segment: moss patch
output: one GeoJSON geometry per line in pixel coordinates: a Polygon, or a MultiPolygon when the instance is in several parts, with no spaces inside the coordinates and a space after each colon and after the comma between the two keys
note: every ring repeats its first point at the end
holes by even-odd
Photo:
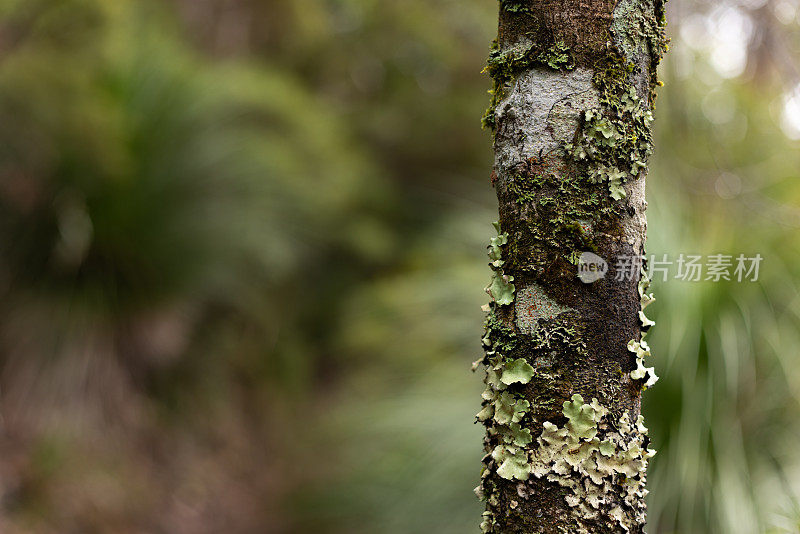
{"type": "Polygon", "coordinates": [[[585,251],[598,252],[595,234],[619,235],[621,231],[618,221],[622,212],[620,207],[595,187],[580,170],[564,164],[558,155],[552,155],[542,158],[533,158],[518,167],[511,179],[504,183],[499,193],[503,200],[517,204],[521,216],[511,217],[503,222],[509,230],[509,269],[533,273],[540,273],[546,270],[560,270],[572,277],[576,271],[574,254],[585,251]],[[522,215],[534,211],[535,217],[522,215]]]}
{"type": "Polygon", "coordinates": [[[493,79],[493,88],[489,91],[490,97],[490,104],[483,116],[482,123],[484,128],[495,129],[495,111],[498,104],[505,99],[517,76],[523,72],[533,68],[544,67],[553,70],[570,70],[574,68],[575,64],[569,49],[563,42],[558,42],[548,46],[541,46],[530,41],[525,41],[521,44],[506,50],[500,50],[496,39],[492,45],[486,66],[483,71],[493,79]]]}

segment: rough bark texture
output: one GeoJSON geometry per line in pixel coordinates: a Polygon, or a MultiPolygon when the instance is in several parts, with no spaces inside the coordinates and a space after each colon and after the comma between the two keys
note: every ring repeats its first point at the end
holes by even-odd
{"type": "Polygon", "coordinates": [[[491,533],[644,532],[645,465],[652,454],[640,416],[641,391],[656,380],[653,370],[642,365],[648,350],[642,336],[651,323],[640,311],[652,299],[640,274],[646,229],[644,189],[646,162],[652,148],[650,128],[658,62],[665,48],[663,2],[632,0],[501,0],[498,37],[486,67],[494,82],[494,94],[483,123],[494,131],[495,163],[492,178],[499,200],[498,234],[488,249],[493,273],[484,343],[487,386],[478,418],[487,428],[485,465],[477,494],[488,503],[481,529],[491,533]],[[591,257],[587,251],[609,262],[606,276],[586,284],[577,275],[591,257]],[[623,276],[621,262],[635,257],[634,276],[623,276]]]}

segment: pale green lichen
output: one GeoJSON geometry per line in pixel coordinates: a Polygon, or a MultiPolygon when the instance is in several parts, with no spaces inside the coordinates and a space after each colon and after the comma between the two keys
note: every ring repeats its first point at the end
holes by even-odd
{"type": "Polygon", "coordinates": [[[620,0],[615,9],[611,31],[617,50],[595,65],[594,83],[600,92],[600,108],[585,110],[583,128],[576,143],[564,145],[565,153],[576,163],[585,167],[588,181],[607,184],[611,198],[618,201],[626,196],[624,182],[638,178],[646,168],[647,160],[652,151],[651,125],[653,118],[651,109],[655,96],[653,89],[658,83],[655,78],[656,67],[667,47],[667,40],[664,30],[665,22],[661,2],[645,1],[620,0]],[[631,81],[635,68],[645,57],[649,57],[651,70],[651,91],[643,101],[631,81]]]}
{"type": "Polygon", "coordinates": [[[523,447],[531,443],[532,437],[530,429],[523,427],[517,423],[510,423],[507,427],[503,427],[503,438],[506,443],[512,443],[516,446],[523,447]]]}
{"type": "Polygon", "coordinates": [[[609,457],[613,455],[615,448],[614,443],[610,440],[605,440],[600,442],[599,446],[599,450],[604,456],[609,457]]]}
{"type": "Polygon", "coordinates": [[[498,476],[508,480],[525,481],[532,475],[538,478],[544,478],[570,490],[565,499],[570,506],[578,508],[580,517],[586,520],[601,518],[611,519],[625,531],[630,531],[645,522],[645,477],[648,459],[656,453],[648,448],[647,431],[640,416],[636,424],[632,424],[626,411],[618,420],[595,399],[587,405],[577,393],[563,405],[563,413],[569,420],[562,429],[549,422],[544,422],[541,435],[536,439],[534,448],[525,450],[513,431],[504,433],[504,440],[492,450],[491,455],[498,476]],[[611,487],[622,488],[621,493],[611,487]]]}
{"type": "Polygon", "coordinates": [[[649,346],[644,339],[648,329],[656,323],[646,317],[643,310],[655,300],[653,294],[647,292],[651,282],[649,277],[643,268],[640,274],[640,280],[638,286],[638,290],[640,298],[640,305],[639,318],[643,331],[641,341],[630,340],[628,344],[628,350],[635,355],[636,368],[630,372],[630,377],[635,380],[643,380],[642,387],[646,389],[653,386],[658,380],[654,367],[647,367],[644,360],[651,355],[649,346]]]}
{"type": "Polygon", "coordinates": [[[606,183],[612,198],[618,200],[626,196],[623,184],[628,181],[637,178],[646,166],[646,162],[652,152],[652,138],[650,128],[653,118],[652,114],[636,94],[635,90],[632,86],[617,99],[606,99],[602,108],[584,110],[582,130],[576,143],[568,143],[564,145],[565,153],[577,163],[585,166],[587,179],[594,183],[606,183]]]}
{"type": "Polygon", "coordinates": [[[490,238],[490,244],[488,247],[488,255],[491,261],[490,265],[494,268],[499,268],[503,266],[504,262],[502,259],[502,252],[501,247],[508,243],[508,233],[500,233],[500,229],[498,221],[493,223],[498,235],[495,237],[490,238]]]}
{"type": "MultiPolygon", "coordinates": [[[[487,425],[487,440],[495,440],[502,445],[493,448],[487,456],[496,466],[497,475],[508,480],[523,480],[529,477],[529,456],[527,448],[533,440],[530,428],[522,422],[530,411],[530,404],[514,386],[527,384],[535,374],[534,368],[523,358],[510,357],[517,347],[517,336],[513,329],[507,326],[496,314],[496,305],[489,305],[485,326],[486,332],[482,340],[485,354],[481,361],[487,368],[485,379],[486,387],[482,395],[483,403],[481,411],[476,415],[477,420],[487,425]]],[[[492,486],[486,487],[489,469],[482,473],[482,483],[475,491],[479,498],[486,500],[490,507],[498,506],[497,495],[492,486]]],[[[481,527],[484,532],[491,532],[494,527],[494,517],[490,512],[485,514],[481,527]]]]}
{"type": "Polygon", "coordinates": [[[508,243],[508,233],[500,233],[500,227],[498,222],[492,223],[499,234],[495,237],[491,238],[488,248],[488,254],[490,261],[489,265],[493,272],[489,285],[484,289],[498,305],[510,305],[514,300],[515,287],[513,283],[513,276],[505,275],[502,270],[504,262],[502,259],[502,247],[508,243]]]}
{"type": "Polygon", "coordinates": [[[516,335],[511,329],[507,327],[490,311],[486,323],[486,333],[483,339],[485,354],[481,361],[488,367],[485,378],[486,387],[482,395],[483,401],[482,410],[475,416],[479,421],[484,422],[491,419],[501,425],[506,425],[519,422],[529,409],[530,405],[528,401],[515,396],[506,390],[509,385],[518,383],[527,384],[534,375],[534,369],[527,361],[521,358],[514,359],[507,357],[514,349],[516,345],[516,335]]]}
{"type": "MultiPolygon", "coordinates": [[[[527,355],[533,346],[526,337],[519,349],[511,321],[515,321],[520,334],[531,334],[537,349],[552,341],[534,328],[542,310],[523,296],[527,288],[516,289],[502,270],[524,272],[526,266],[514,264],[517,258],[541,255],[519,253],[529,245],[521,241],[512,220],[510,230],[515,236],[513,254],[508,254],[509,266],[501,257],[502,247],[507,244],[507,235],[499,233],[490,246],[490,264],[495,274],[488,290],[495,302],[488,306],[487,332],[484,338],[486,374],[482,408],[476,417],[487,426],[485,467],[476,494],[489,504],[480,529],[486,533],[502,530],[500,505],[515,511],[519,503],[502,490],[499,479],[515,482],[520,499],[528,498],[532,489],[531,477],[547,480],[569,490],[564,497],[578,519],[574,532],[591,532],[595,520],[620,525],[612,530],[641,532],[644,521],[645,478],[647,462],[655,452],[647,448],[649,441],[641,416],[634,425],[628,412],[612,414],[595,399],[586,404],[578,394],[564,403],[562,412],[567,422],[561,427],[546,420],[537,438],[530,430],[537,426],[529,408],[532,401],[540,412],[542,402],[521,386],[535,379],[550,380],[538,357],[529,363],[519,352],[523,346],[527,355]],[[498,308],[515,300],[514,310],[498,308]],[[525,320],[527,304],[534,306],[525,320]]],[[[641,65],[641,58],[631,58],[626,49],[624,54],[611,53],[595,65],[594,83],[599,97],[591,104],[574,107],[584,110],[574,143],[563,145],[573,177],[556,173],[552,178],[561,194],[565,183],[585,197],[590,183],[603,183],[605,187],[593,192],[586,213],[576,211],[573,200],[543,187],[551,180],[543,161],[529,159],[530,169],[511,168],[514,174],[507,184],[507,193],[517,205],[535,208],[541,219],[550,219],[547,227],[569,230],[568,237],[582,244],[603,215],[619,215],[623,203],[615,202],[626,197],[625,183],[642,176],[652,149],[650,101],[632,85],[634,64],[641,65]],[[567,198],[568,218],[559,211],[551,217],[561,198],[567,198]]],[[[514,47],[501,52],[495,46],[487,70],[495,80],[492,104],[485,118],[485,125],[494,127],[494,107],[503,100],[510,85],[526,69],[546,67],[563,71],[572,68],[568,50],[552,46],[547,57],[523,37],[514,47]]],[[[656,382],[655,372],[642,364],[650,351],[645,341],[632,341],[629,347],[636,357],[636,369],[629,375],[647,388],[656,382]]],[[[639,287],[642,311],[652,300],[645,284],[639,287]]],[[[564,239],[549,229],[554,249],[564,249],[564,239]]],[[[501,7],[516,13],[522,2],[501,0],[501,7]]],[[[638,48],[651,37],[624,34],[621,40],[634,39],[638,48]]],[[[644,333],[653,323],[641,311],[639,317],[644,333]]],[[[618,28],[616,13],[614,32],[636,32],[636,27],[618,28]]],[[[583,344],[579,336],[568,335],[569,342],[583,344]]],[[[621,0],[619,10],[628,9],[632,2],[621,0]]],[[[555,142],[560,145],[569,138],[558,135],[555,142]]],[[[567,247],[571,252],[592,247],[567,247]]],[[[519,77],[514,92],[526,78],[519,77]]],[[[570,263],[575,264],[578,258],[569,254],[570,263]]]]}
{"type": "Polygon", "coordinates": [[[485,324],[485,331],[484,336],[481,340],[485,348],[487,357],[491,357],[496,354],[505,355],[509,355],[517,345],[517,336],[513,329],[505,325],[502,321],[497,318],[490,305],[484,309],[488,313],[485,324]]]}
{"type": "Polygon", "coordinates": [[[503,478],[509,480],[527,480],[530,474],[530,470],[528,452],[524,449],[518,447],[502,444],[495,448],[492,453],[492,459],[498,464],[497,474],[503,478]]]}
{"type": "Polygon", "coordinates": [[[487,404],[475,415],[478,421],[482,422],[486,421],[492,417],[494,412],[494,408],[492,404],[487,404]]]}
{"type": "Polygon", "coordinates": [[[514,300],[514,295],[515,287],[513,283],[514,277],[512,276],[506,275],[496,270],[493,274],[489,284],[486,289],[487,293],[492,297],[497,304],[502,305],[510,305],[514,300]]]}
{"type": "Polygon", "coordinates": [[[539,55],[538,60],[555,70],[565,69],[566,70],[570,70],[574,68],[574,64],[573,59],[570,53],[570,48],[560,41],[550,47],[544,52],[539,55]]]}
{"type": "Polygon", "coordinates": [[[523,358],[519,358],[513,361],[509,360],[505,365],[502,373],[501,380],[504,384],[509,385],[516,383],[527,384],[535,374],[534,368],[523,358]]]}
{"type": "MultiPolygon", "coordinates": [[[[564,501],[574,509],[580,521],[600,520],[619,525],[620,531],[636,531],[645,520],[645,473],[648,459],[655,453],[646,447],[649,442],[641,418],[633,425],[627,412],[617,419],[596,398],[586,404],[580,394],[563,403],[562,412],[567,421],[562,428],[548,421],[543,423],[541,434],[533,439],[530,415],[531,405],[517,386],[527,384],[535,375],[537,370],[524,358],[514,357],[518,349],[517,333],[496,314],[497,308],[495,304],[487,306],[486,332],[482,340],[485,352],[482,362],[487,366],[482,408],[476,417],[487,426],[487,453],[481,484],[476,490],[476,495],[487,502],[488,509],[481,526],[483,532],[494,532],[498,528],[492,510],[501,505],[496,484],[490,475],[518,483],[518,494],[522,500],[529,495],[525,483],[533,477],[549,481],[569,490],[564,501]]],[[[646,281],[641,289],[646,298],[652,300],[652,296],[646,294],[646,281]]],[[[588,532],[588,526],[575,531],[588,532]]],[[[536,344],[545,346],[544,338],[536,344]]],[[[537,341],[544,333],[534,336],[537,341]]],[[[502,238],[495,245],[501,246],[502,238]]]]}
{"type": "Polygon", "coordinates": [[[564,403],[563,410],[564,415],[569,419],[567,426],[570,433],[582,439],[591,439],[595,437],[597,431],[596,425],[600,418],[603,414],[603,410],[596,404],[596,398],[593,404],[583,404],[583,398],[579,395],[574,395],[572,400],[564,403]]]}
{"type": "Polygon", "coordinates": [[[620,0],[615,7],[612,23],[612,33],[614,34],[617,46],[628,59],[632,60],[647,53],[647,46],[646,33],[656,26],[655,21],[649,21],[645,15],[648,11],[653,12],[652,8],[647,9],[648,0],[620,0]]]}
{"type": "MultiPolygon", "coordinates": [[[[636,61],[645,56],[649,57],[651,71],[654,78],[657,66],[664,54],[669,48],[669,40],[666,36],[666,21],[664,9],[664,2],[659,0],[620,0],[615,7],[613,15],[611,30],[616,46],[628,61],[636,61]]],[[[651,83],[651,103],[655,98],[654,87],[662,84],[654,79],[651,83]]]]}
{"type": "Polygon", "coordinates": [[[570,52],[570,48],[560,41],[546,48],[528,39],[524,39],[502,51],[496,40],[492,44],[486,66],[482,72],[489,74],[495,82],[503,86],[508,84],[522,72],[535,67],[547,66],[554,70],[573,70],[574,62],[570,52]]]}

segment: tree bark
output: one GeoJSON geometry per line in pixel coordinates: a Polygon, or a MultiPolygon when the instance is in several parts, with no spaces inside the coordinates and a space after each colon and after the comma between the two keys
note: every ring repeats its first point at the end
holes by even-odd
{"type": "Polygon", "coordinates": [[[480,529],[489,533],[643,532],[645,517],[645,470],[652,453],[640,413],[641,391],[656,382],[654,371],[643,364],[650,351],[642,336],[652,324],[641,311],[652,299],[642,263],[646,228],[644,190],[647,159],[652,150],[651,126],[657,65],[667,46],[662,0],[501,0],[498,38],[492,48],[486,70],[494,80],[492,101],[483,123],[494,131],[495,164],[492,179],[499,201],[498,235],[488,248],[492,271],[484,342],[487,385],[478,419],[486,425],[484,468],[477,494],[487,502],[480,529]]]}

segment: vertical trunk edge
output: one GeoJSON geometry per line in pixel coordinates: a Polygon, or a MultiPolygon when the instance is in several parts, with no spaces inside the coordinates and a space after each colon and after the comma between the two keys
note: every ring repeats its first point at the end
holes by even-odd
{"type": "Polygon", "coordinates": [[[646,161],[652,151],[651,126],[658,64],[667,47],[662,0],[500,0],[498,39],[493,44],[486,69],[494,83],[491,102],[482,122],[494,132],[495,163],[492,178],[500,204],[496,235],[488,248],[492,275],[483,343],[486,387],[478,420],[486,426],[484,467],[476,494],[487,503],[480,529],[486,533],[643,533],[646,517],[645,478],[648,459],[653,455],[640,413],[641,392],[657,380],[653,368],[643,366],[650,349],[643,337],[653,323],[641,311],[653,300],[644,271],[646,161]]]}

